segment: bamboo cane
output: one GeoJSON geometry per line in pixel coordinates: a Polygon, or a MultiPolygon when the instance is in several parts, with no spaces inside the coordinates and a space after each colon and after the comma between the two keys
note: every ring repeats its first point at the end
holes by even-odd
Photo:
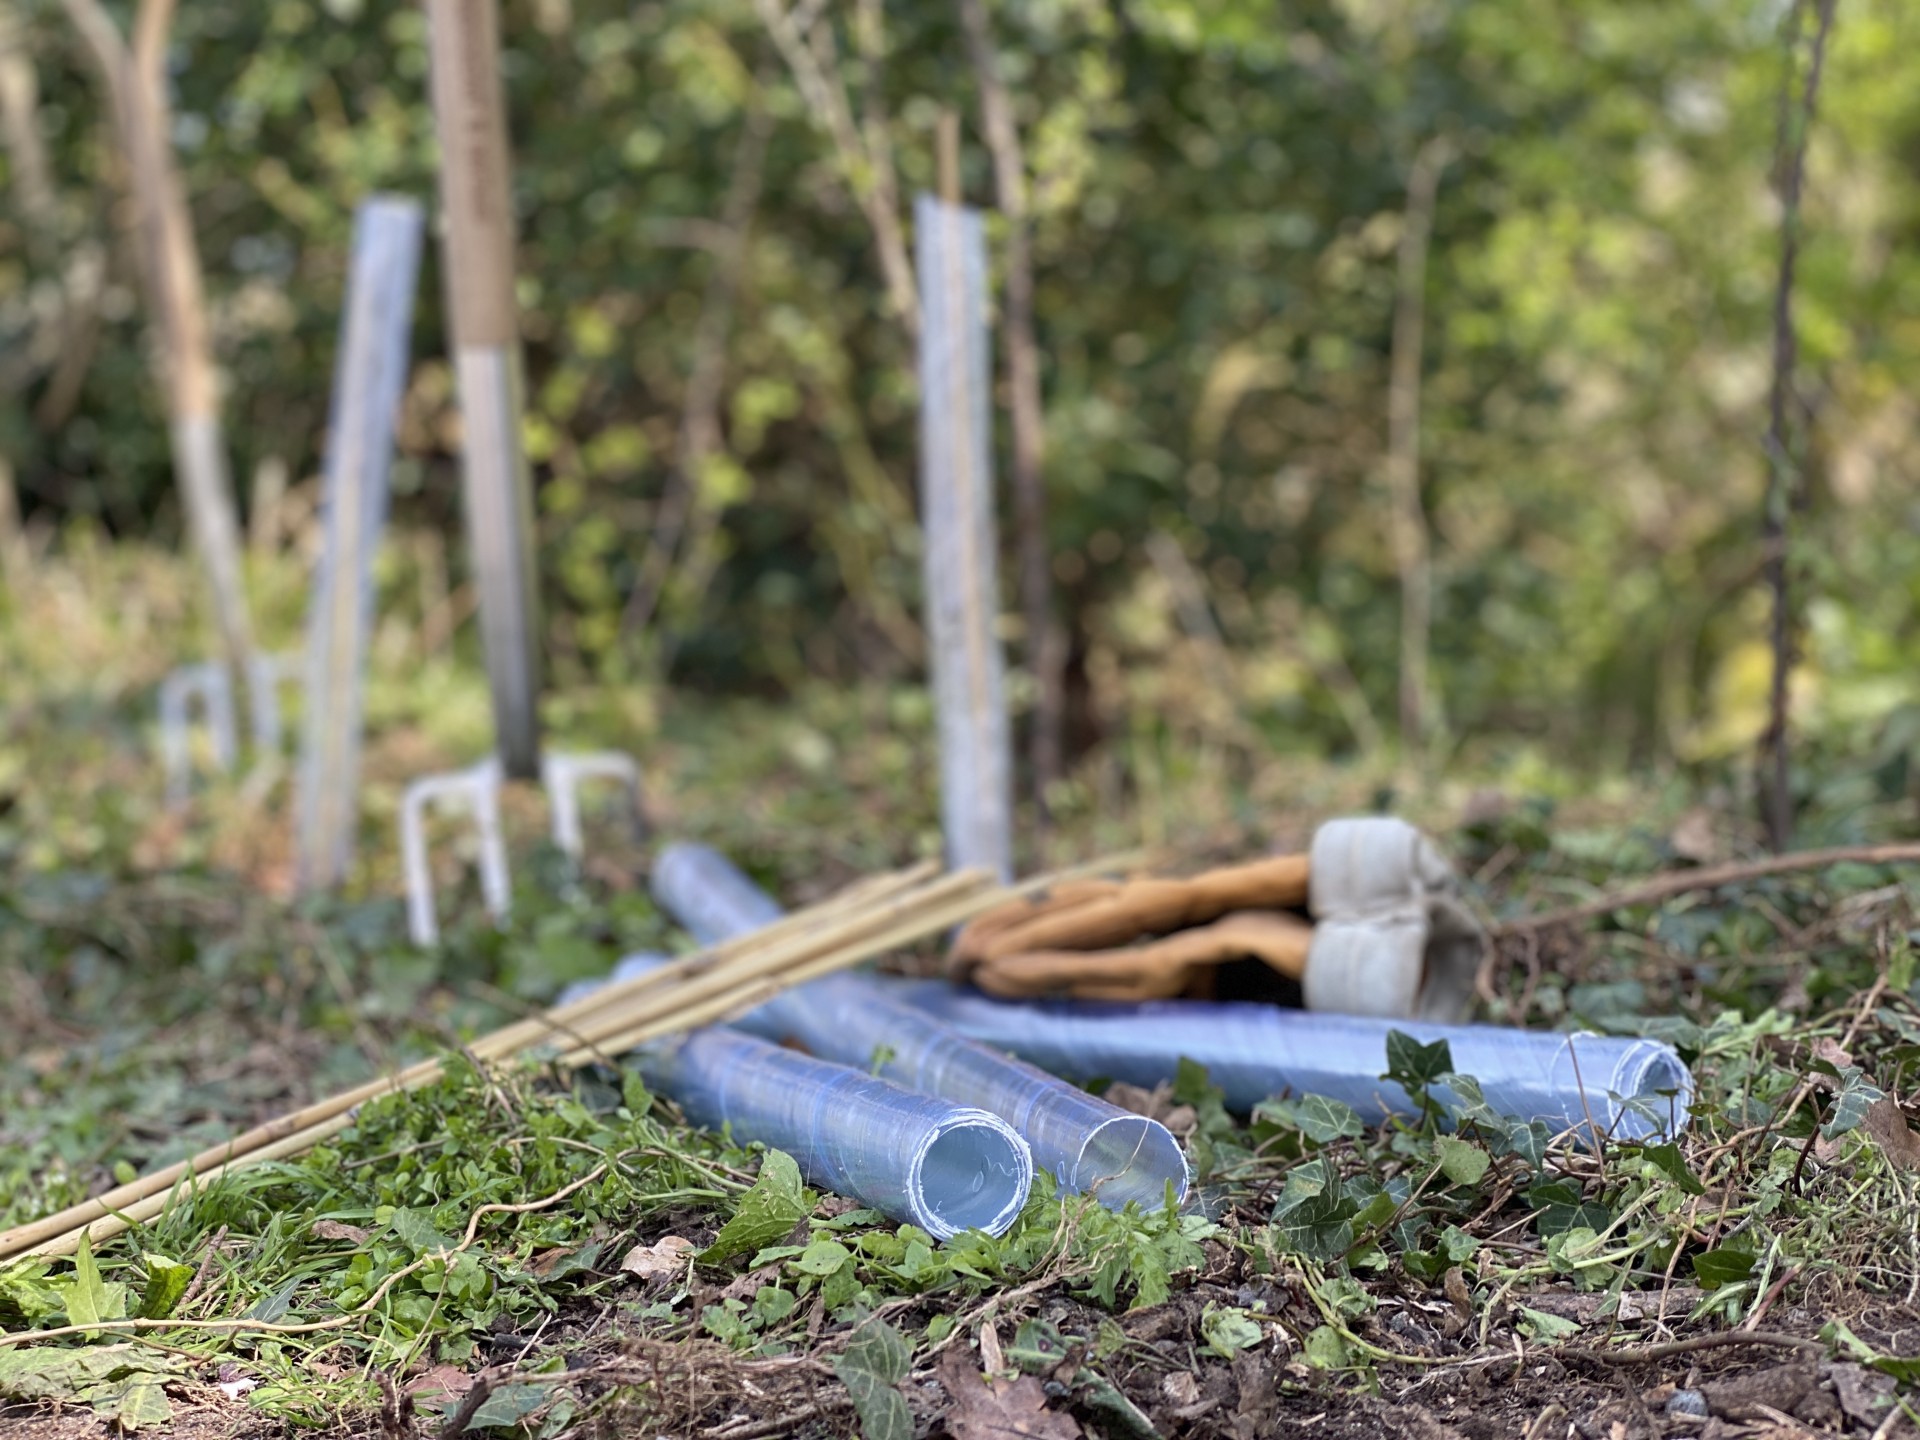
{"type": "MultiPolygon", "coordinates": [[[[572,1069],[622,1052],[647,1039],[727,1018],[764,1003],[785,989],[934,935],[1013,897],[1138,862],[1138,855],[1116,855],[1044,875],[1010,888],[998,885],[982,870],[941,875],[935,861],[863,879],[826,899],[742,938],[717,945],[574,1002],[507,1025],[473,1042],[468,1051],[483,1062],[504,1060],[558,1037],[574,1043],[557,1059],[572,1069]]],[[[296,1155],[353,1125],[358,1106],[378,1096],[431,1084],[445,1073],[440,1059],[428,1059],[274,1119],[196,1155],[35,1222],[0,1233],[0,1260],[20,1255],[50,1258],[74,1253],[83,1232],[93,1241],[104,1240],[164,1213],[183,1178],[204,1185],[251,1166],[296,1155]]]]}
{"type": "MultiPolygon", "coordinates": [[[[646,1026],[654,1034],[701,1023],[728,1007],[730,991],[747,984],[762,998],[778,992],[780,968],[804,963],[806,977],[858,963],[896,946],[941,930],[999,898],[1000,892],[982,872],[964,872],[925,883],[932,866],[876,877],[752,936],[701,952],[583,1000],[503,1027],[468,1047],[482,1061],[503,1060],[556,1035],[580,1042],[578,1052],[592,1057],[623,1030],[646,1026]]],[[[431,1084],[443,1074],[441,1062],[431,1058],[277,1118],[200,1153],[36,1222],[0,1234],[0,1260],[21,1253],[48,1255],[71,1253],[83,1229],[101,1239],[162,1212],[176,1183],[190,1174],[207,1181],[242,1167],[300,1152],[350,1125],[357,1106],[381,1095],[431,1084]]]]}
{"type": "MultiPolygon", "coordinates": [[[[733,990],[704,1001],[674,1015],[669,1024],[647,1019],[597,1038],[596,1043],[565,1052],[559,1063],[576,1068],[604,1055],[616,1055],[644,1041],[685,1028],[711,1023],[735,1016],[762,1005],[786,989],[846,967],[831,953],[798,962],[777,976],[755,982],[743,990],[733,990]]],[[[977,892],[957,899],[932,912],[919,914],[871,937],[864,946],[874,955],[893,950],[931,933],[939,933],[981,911],[983,903],[1001,903],[996,889],[990,899],[977,892]]]]}

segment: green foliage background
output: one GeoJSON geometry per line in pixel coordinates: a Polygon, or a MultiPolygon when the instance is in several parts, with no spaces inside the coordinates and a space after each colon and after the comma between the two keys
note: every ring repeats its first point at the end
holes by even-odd
{"type": "MultiPolygon", "coordinates": [[[[1757,583],[1764,399],[1778,216],[1770,188],[1783,7],[1775,0],[1031,0],[994,11],[1032,172],[1056,575],[1076,630],[1075,680],[1096,721],[1145,698],[1128,676],[1177,642],[1168,579],[1142,548],[1156,530],[1177,540],[1239,660],[1236,704],[1275,744],[1341,748],[1392,713],[1398,613],[1381,478],[1396,252],[1409,163],[1431,136],[1450,137],[1429,268],[1423,471],[1436,551],[1435,680],[1452,737],[1512,736],[1588,760],[1735,754],[1757,730],[1763,609],[1757,583]]],[[[884,297],[870,232],[750,0],[506,0],[504,12],[541,538],[560,679],[670,677],[676,685],[784,689],[804,677],[905,676],[918,667],[912,356],[884,297]],[[725,455],[695,478],[696,512],[719,520],[705,563],[681,566],[649,631],[622,635],[621,617],[670,474],[718,217],[750,108],[771,116],[770,151],[726,358],[725,455]]],[[[171,57],[181,152],[217,316],[237,476],[278,455],[304,476],[317,469],[353,203],[375,189],[433,196],[422,11],[404,2],[182,0],[171,57]]],[[[1912,495],[1920,334],[1920,12],[1891,0],[1842,0],[1809,169],[1801,389],[1817,420],[1812,512],[1801,530],[1810,720],[1846,732],[1913,698],[1920,563],[1912,495]]],[[[178,529],[99,95],[56,3],[18,0],[59,190],[52,243],[12,207],[0,227],[0,331],[12,356],[0,430],[30,513],[131,535],[178,529]],[[101,334],[78,405],[54,427],[33,418],[48,379],[45,317],[88,255],[105,263],[101,334]]],[[[944,0],[890,0],[882,66],[860,63],[853,4],[828,4],[840,75],[891,142],[906,193],[932,185],[934,115],[946,104],[966,115],[965,189],[977,204],[993,194],[955,7],[944,0]]],[[[399,523],[459,533],[437,256],[425,274],[397,481],[399,523]]]]}

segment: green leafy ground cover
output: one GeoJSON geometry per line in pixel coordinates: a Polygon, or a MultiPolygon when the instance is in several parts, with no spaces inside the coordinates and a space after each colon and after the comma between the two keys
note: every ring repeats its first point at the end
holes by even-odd
{"type": "MultiPolygon", "coordinates": [[[[639,946],[684,943],[643,897],[644,853],[607,844],[582,874],[537,847],[538,813],[515,808],[519,889],[505,933],[463,918],[430,954],[404,943],[387,828],[395,778],[457,757],[478,691],[470,672],[377,679],[364,869],[346,898],[293,904],[272,893],[284,868],[284,787],[262,773],[209,787],[184,818],[163,814],[145,721],[157,667],[135,618],[92,615],[54,654],[17,626],[6,641],[29,686],[10,699],[0,757],[0,1228],[22,1222],[408,1057],[446,1053],[451,1073],[436,1087],[373,1103],[323,1149],[179,1195],[165,1216],[72,1259],[0,1266],[0,1426],[23,1433],[443,1433],[922,1436],[1252,1436],[1305,1425],[1329,1435],[1901,1433],[1920,1351],[1920,1150],[1901,1112],[1920,1060],[1911,870],[1841,866],[1615,912],[1585,926],[1502,937],[1482,1008],[1490,1019],[1662,1036],[1690,1060],[1700,1087],[1692,1127],[1677,1144],[1588,1148],[1493,1114],[1442,1048],[1395,1042],[1380,1065],[1428,1103],[1422,1118],[1370,1129],[1341,1104],[1294,1095],[1230,1116],[1198,1070],[1164,1093],[1129,1097],[1187,1135],[1201,1198],[1189,1211],[1114,1214],[1041,1185],[1010,1234],[941,1243],[806,1187],[787,1159],[695,1131],[627,1075],[475,1069],[459,1044],[639,946]]],[[[1611,788],[1486,761],[1501,796],[1438,785],[1393,792],[1385,771],[1299,768],[1213,743],[1175,712],[1138,727],[1125,755],[1090,757],[1042,860],[1147,840],[1201,856],[1302,836],[1325,813],[1389,801],[1441,834],[1491,921],[1584,899],[1631,876],[1748,849],[1748,826],[1706,775],[1611,788]]],[[[660,827],[726,845],[795,902],[932,848],[925,705],[906,691],[818,691],[780,708],[571,695],[554,717],[569,740],[624,743],[647,764],[660,827]]],[[[1903,776],[1831,760],[1809,773],[1806,843],[1880,840],[1911,823],[1903,776]]]]}

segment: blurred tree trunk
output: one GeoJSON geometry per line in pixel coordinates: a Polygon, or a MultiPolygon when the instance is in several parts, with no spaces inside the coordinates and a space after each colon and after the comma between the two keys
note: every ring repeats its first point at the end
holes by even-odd
{"type": "MultiPolygon", "coordinates": [[[[728,352],[737,298],[744,279],[752,221],[761,191],[773,118],[763,103],[750,107],[735,155],[693,341],[693,357],[683,398],[677,462],[649,536],[649,544],[623,618],[623,631],[629,645],[640,638],[671,591],[677,555],[681,557],[680,620],[703,595],[721,558],[712,541],[725,507],[704,494],[712,488],[706,471],[727,448],[721,415],[728,352]]],[[[652,657],[655,673],[665,676],[677,646],[677,633],[664,631],[652,657]]]]}
{"type": "Polygon", "coordinates": [[[235,508],[228,471],[200,265],[184,188],[170,145],[171,120],[164,75],[166,42],[175,0],[140,0],[128,45],[98,0],[61,0],[100,75],[133,202],[139,255],[155,337],[156,363],[168,406],[172,457],[192,535],[202,561],[227,659],[243,679],[252,645],[235,508]]]}
{"type": "MultiPolygon", "coordinates": [[[[843,181],[868,222],[874,236],[889,299],[912,344],[917,342],[919,330],[918,297],[900,216],[897,181],[883,116],[878,115],[874,89],[869,88],[865,125],[856,122],[846,90],[837,73],[837,52],[830,23],[821,23],[821,7],[808,4],[790,12],[782,0],[755,0],[756,11],[787,65],[815,123],[825,128],[843,181]]],[[[878,67],[878,11],[869,3],[862,5],[855,29],[869,73],[878,67]]]]}
{"type": "Polygon", "coordinates": [[[1033,273],[1025,158],[1008,94],[999,74],[999,60],[984,0],[959,0],[979,93],[983,130],[992,159],[998,204],[1006,220],[1003,346],[1009,388],[1012,443],[1012,480],[1017,526],[1017,566],[1027,661],[1037,687],[1029,740],[1033,790],[1044,823],[1049,789],[1063,774],[1062,744],[1066,647],[1064,631],[1054,616],[1044,474],[1044,418],[1033,308],[1033,273]]]}
{"type": "Polygon", "coordinates": [[[39,128],[37,77],[22,44],[22,28],[16,6],[9,0],[0,0],[0,129],[3,133],[9,162],[11,186],[20,214],[29,222],[28,245],[42,251],[51,238],[56,218],[56,205],[47,150],[39,128]]]}
{"type": "Polygon", "coordinates": [[[1448,141],[1436,136],[1421,146],[1410,171],[1397,260],[1397,293],[1392,336],[1388,405],[1387,479],[1392,509],[1390,530],[1401,595],[1399,698],[1399,729],[1403,762],[1417,771],[1424,766],[1426,732],[1429,722],[1429,658],[1432,592],[1430,534],[1421,492],[1419,468],[1420,420],[1427,258],[1440,173],[1449,158],[1448,141]]]}
{"type": "Polygon", "coordinates": [[[1815,115],[1822,68],[1835,11],[1835,0],[1814,0],[1817,22],[1799,103],[1794,98],[1806,3],[1795,3],[1787,23],[1784,66],[1779,103],[1774,182],[1781,201],[1781,252],[1773,309],[1774,337],[1766,454],[1768,482],[1762,526],[1764,569],[1772,600],[1769,718],[1760,743],[1762,812],[1772,850],[1783,851],[1792,843],[1793,811],[1789,756],[1789,684],[1795,656],[1795,624],[1792,611],[1789,518],[1806,506],[1803,470],[1807,424],[1794,386],[1799,354],[1792,307],[1798,249],[1806,148],[1815,115]]]}

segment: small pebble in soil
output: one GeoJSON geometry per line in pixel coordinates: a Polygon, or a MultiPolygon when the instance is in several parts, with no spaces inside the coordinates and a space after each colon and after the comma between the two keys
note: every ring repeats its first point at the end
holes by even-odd
{"type": "Polygon", "coordinates": [[[1709,1413],[1706,1397],[1698,1389],[1680,1389],[1669,1398],[1665,1406],[1665,1411],[1669,1416],[1706,1418],[1709,1413]]]}

